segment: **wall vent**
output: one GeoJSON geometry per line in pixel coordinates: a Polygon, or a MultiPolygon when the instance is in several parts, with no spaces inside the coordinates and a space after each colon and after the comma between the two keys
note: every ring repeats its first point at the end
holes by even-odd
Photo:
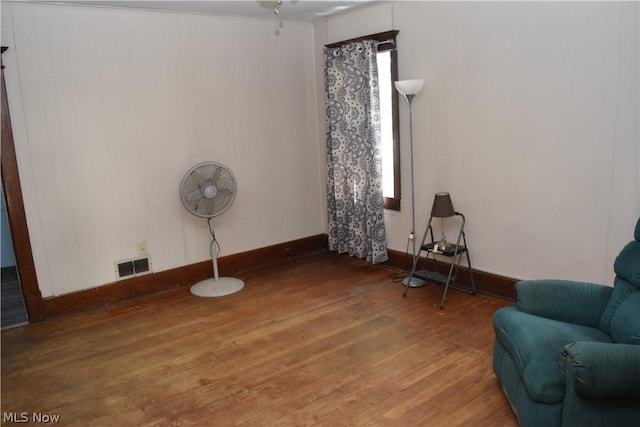
{"type": "Polygon", "coordinates": [[[116,261],[114,263],[115,268],[116,280],[121,280],[139,276],[152,273],[150,255],[146,255],[144,256],[116,261]]]}

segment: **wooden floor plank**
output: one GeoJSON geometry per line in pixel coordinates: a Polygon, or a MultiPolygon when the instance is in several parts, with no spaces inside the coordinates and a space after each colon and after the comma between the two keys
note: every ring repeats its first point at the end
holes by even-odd
{"type": "Polygon", "coordinates": [[[402,298],[402,287],[391,280],[393,271],[335,254],[322,254],[242,275],[246,288],[236,294],[221,298],[196,298],[183,288],[114,305],[99,310],[63,317],[2,332],[2,411],[58,414],[64,426],[450,426],[474,424],[514,426],[518,424],[490,368],[493,337],[491,318],[496,309],[509,303],[491,298],[450,291],[444,311],[438,308],[443,289],[434,285],[410,290],[407,298],[402,298]]]}

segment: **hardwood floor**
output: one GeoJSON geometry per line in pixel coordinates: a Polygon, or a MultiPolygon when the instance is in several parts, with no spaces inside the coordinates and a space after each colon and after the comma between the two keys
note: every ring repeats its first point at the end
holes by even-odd
{"type": "Polygon", "coordinates": [[[221,298],[195,298],[184,288],[122,303],[91,312],[59,318],[2,332],[2,412],[24,414],[33,422],[33,413],[60,416],[59,426],[514,426],[518,424],[491,370],[493,334],[490,320],[495,310],[509,302],[451,291],[444,311],[437,308],[443,288],[432,286],[410,290],[407,298],[402,298],[402,286],[391,281],[392,271],[341,256],[326,253],[242,275],[246,287],[237,294],[221,298]]]}

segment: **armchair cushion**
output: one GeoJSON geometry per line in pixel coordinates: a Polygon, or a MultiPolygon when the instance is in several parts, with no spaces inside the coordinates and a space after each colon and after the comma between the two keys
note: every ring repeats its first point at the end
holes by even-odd
{"type": "MultiPolygon", "coordinates": [[[[613,318],[620,305],[631,295],[637,292],[640,287],[640,255],[640,241],[632,241],[626,245],[616,259],[614,265],[614,269],[617,275],[615,279],[614,288],[608,304],[603,313],[598,325],[599,328],[606,333],[610,334],[611,332],[613,318]]],[[[640,219],[637,223],[640,224],[640,219]]]]}
{"type": "MultiPolygon", "coordinates": [[[[611,325],[611,334],[613,341],[619,343],[640,345],[640,292],[635,292],[622,301],[612,318],[611,325]]],[[[640,366],[640,354],[638,357],[638,363],[640,366]]]]}
{"type": "Polygon", "coordinates": [[[640,241],[631,241],[625,246],[617,257],[614,263],[614,269],[616,274],[626,280],[637,289],[640,287],[640,264],[637,259],[640,259],[640,241]]]}

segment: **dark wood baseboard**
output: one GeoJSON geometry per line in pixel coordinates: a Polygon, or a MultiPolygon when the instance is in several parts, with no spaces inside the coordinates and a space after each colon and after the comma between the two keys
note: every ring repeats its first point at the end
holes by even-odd
{"type": "MultiPolygon", "coordinates": [[[[122,301],[189,285],[212,276],[211,261],[204,261],[160,272],[142,276],[68,294],[43,299],[45,318],[53,317],[105,306],[122,301]]],[[[227,276],[239,274],[328,250],[326,233],[241,253],[219,258],[218,262],[220,270],[227,276]]],[[[518,280],[473,269],[477,292],[484,294],[510,300],[514,299],[514,285],[518,280]]],[[[393,250],[389,250],[389,261],[380,265],[395,269],[407,271],[411,268],[411,255],[393,250]]],[[[469,269],[461,265],[456,282],[462,286],[470,286],[469,269]]]]}
{"type": "MultiPolygon", "coordinates": [[[[514,301],[514,285],[519,280],[478,270],[474,268],[473,274],[477,292],[487,295],[514,301]]],[[[384,265],[405,271],[409,273],[412,266],[412,255],[394,250],[388,250],[389,256],[389,260],[384,265]]],[[[467,267],[461,265],[456,280],[459,285],[465,287],[470,287],[471,285],[469,270],[467,267]]],[[[442,262],[443,271],[447,271],[450,265],[445,262],[442,262]]],[[[432,264],[434,263],[427,262],[424,267],[433,271],[432,264]]]]}
{"type": "MultiPolygon", "coordinates": [[[[189,265],[116,282],[93,288],[67,294],[43,299],[45,318],[67,314],[100,307],[141,296],[160,292],[192,284],[204,279],[212,277],[212,261],[204,261],[189,265]]],[[[219,258],[218,263],[220,271],[224,272],[225,277],[285,262],[289,260],[328,250],[327,235],[321,234],[219,258]]]]}

